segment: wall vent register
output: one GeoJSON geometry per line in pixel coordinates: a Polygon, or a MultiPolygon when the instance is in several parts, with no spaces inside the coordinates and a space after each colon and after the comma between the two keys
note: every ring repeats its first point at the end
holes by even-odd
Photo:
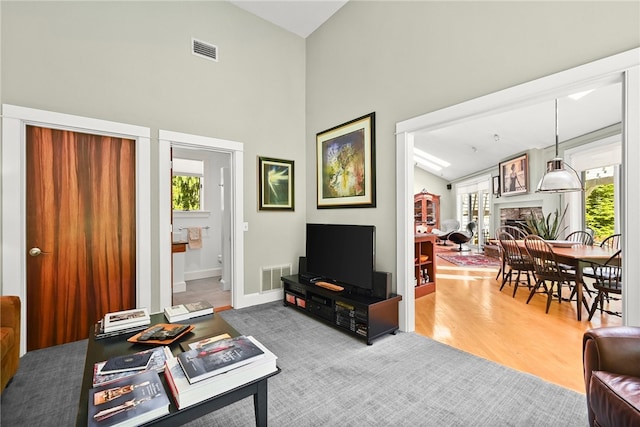
{"type": "Polygon", "coordinates": [[[218,47],[212,44],[199,40],[192,38],[192,54],[203,58],[218,62],[218,47]]]}

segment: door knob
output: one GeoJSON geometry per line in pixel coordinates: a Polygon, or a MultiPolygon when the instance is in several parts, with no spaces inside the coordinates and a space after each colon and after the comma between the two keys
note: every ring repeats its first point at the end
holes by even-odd
{"type": "Polygon", "coordinates": [[[43,253],[40,248],[36,247],[34,247],[29,250],[29,255],[33,257],[36,257],[42,254],[43,253]]]}

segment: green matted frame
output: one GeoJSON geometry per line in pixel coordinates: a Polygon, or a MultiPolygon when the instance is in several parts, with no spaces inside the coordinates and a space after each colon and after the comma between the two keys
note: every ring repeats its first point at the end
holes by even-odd
{"type": "Polygon", "coordinates": [[[258,172],[259,210],[284,210],[291,211],[295,210],[294,197],[294,161],[278,159],[266,157],[258,157],[258,172]]]}

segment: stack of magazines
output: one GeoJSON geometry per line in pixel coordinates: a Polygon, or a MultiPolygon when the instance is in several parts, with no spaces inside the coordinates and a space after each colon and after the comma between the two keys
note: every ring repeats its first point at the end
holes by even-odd
{"type": "Polygon", "coordinates": [[[134,309],[108,313],[96,324],[94,334],[95,338],[97,339],[134,332],[144,329],[151,323],[149,314],[147,308],[137,308],[134,309]]]}
{"type": "Polygon", "coordinates": [[[233,338],[205,339],[189,344],[189,349],[181,353],[176,357],[168,358],[165,367],[165,377],[178,408],[181,409],[200,402],[275,372],[278,370],[276,363],[277,357],[256,339],[251,336],[241,336],[233,338]]]}
{"type": "Polygon", "coordinates": [[[93,387],[89,390],[88,413],[88,426],[103,427],[139,425],[162,416],[169,412],[169,398],[158,375],[162,373],[167,359],[173,357],[171,351],[168,346],[159,346],[154,348],[132,354],[117,356],[94,364],[93,387]]]}

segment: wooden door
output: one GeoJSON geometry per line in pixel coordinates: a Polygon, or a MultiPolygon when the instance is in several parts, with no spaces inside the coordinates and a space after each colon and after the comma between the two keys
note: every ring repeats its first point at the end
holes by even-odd
{"type": "Polygon", "coordinates": [[[30,126],[26,126],[26,139],[27,277],[27,351],[87,338],[89,329],[107,312],[134,308],[136,283],[135,144],[133,140],[30,126]]]}

